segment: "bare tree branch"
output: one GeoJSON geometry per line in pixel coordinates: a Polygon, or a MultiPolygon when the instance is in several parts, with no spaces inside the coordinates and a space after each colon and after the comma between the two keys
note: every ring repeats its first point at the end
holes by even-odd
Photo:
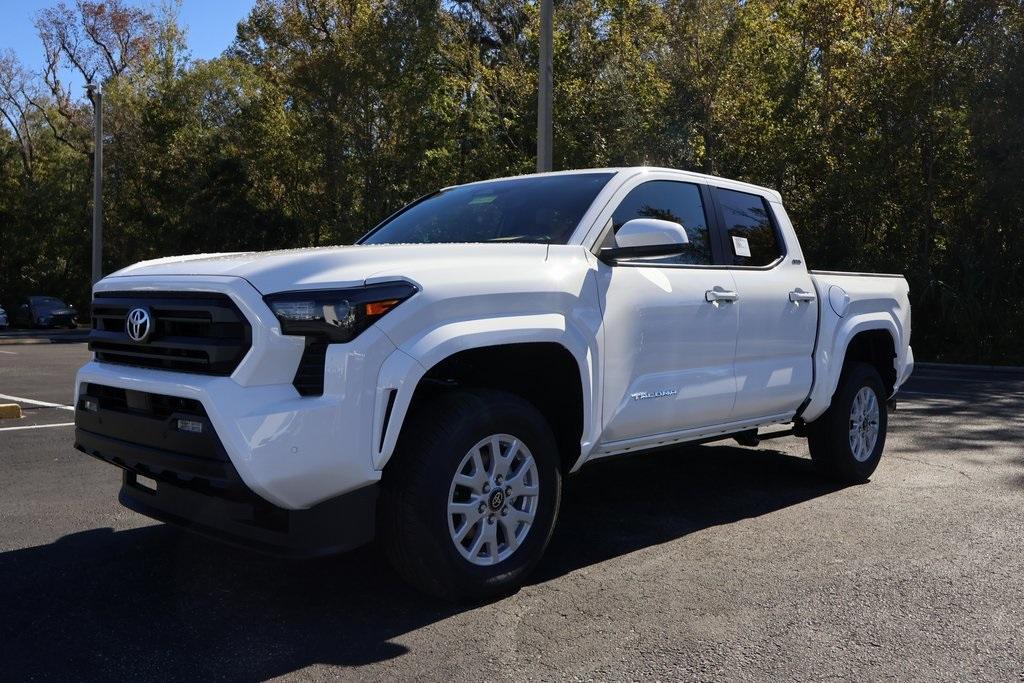
{"type": "Polygon", "coordinates": [[[14,134],[17,142],[25,176],[30,179],[33,175],[34,155],[34,144],[31,127],[28,118],[29,99],[28,91],[29,75],[18,61],[12,50],[0,54],[0,112],[14,134]]]}

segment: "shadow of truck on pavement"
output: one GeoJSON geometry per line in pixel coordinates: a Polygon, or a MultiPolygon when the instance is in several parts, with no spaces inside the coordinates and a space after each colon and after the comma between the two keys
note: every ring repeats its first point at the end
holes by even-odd
{"type": "MultiPolygon", "coordinates": [[[[392,659],[408,652],[404,646],[390,642],[406,633],[475,607],[444,604],[425,597],[402,584],[373,546],[325,560],[298,562],[265,557],[200,539],[162,524],[118,532],[97,529],[69,535],[49,545],[0,553],[0,655],[5,677],[116,678],[155,679],[213,677],[264,679],[292,672],[312,664],[358,665],[392,659]]],[[[568,481],[558,530],[532,582],[541,583],[578,569],[721,524],[766,514],[835,491],[835,487],[814,476],[807,460],[768,450],[748,450],[727,445],[676,449],[593,464],[568,481]]]]}

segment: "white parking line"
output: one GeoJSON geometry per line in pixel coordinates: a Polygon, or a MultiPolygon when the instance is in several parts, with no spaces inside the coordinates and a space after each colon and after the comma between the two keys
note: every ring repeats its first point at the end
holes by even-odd
{"type": "Polygon", "coordinates": [[[0,349],[0,354],[13,355],[18,355],[16,352],[1,350],[0,349]]]}
{"type": "Polygon", "coordinates": [[[76,423],[71,422],[69,423],[61,423],[41,425],[36,425],[13,427],[4,427],[0,428],[0,432],[9,431],[23,430],[38,429],[58,427],[72,426],[76,423]]]}
{"type": "Polygon", "coordinates": [[[67,410],[74,410],[74,407],[62,404],[48,402],[8,395],[0,394],[0,399],[44,407],[49,407],[67,410]]]}

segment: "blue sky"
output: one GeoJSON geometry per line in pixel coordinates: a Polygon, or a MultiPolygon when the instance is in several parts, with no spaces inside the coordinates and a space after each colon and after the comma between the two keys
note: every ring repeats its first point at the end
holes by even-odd
{"type": "MultiPolygon", "coordinates": [[[[187,28],[187,41],[193,57],[205,59],[217,56],[234,40],[236,24],[247,15],[253,4],[253,0],[183,0],[178,21],[187,28]]],[[[23,64],[32,71],[41,71],[44,58],[42,49],[34,27],[34,17],[40,9],[57,5],[59,0],[0,0],[0,52],[11,48],[23,64]]],[[[129,4],[156,9],[159,1],[128,0],[129,4]]],[[[64,0],[72,7],[75,0],[64,0]]]]}

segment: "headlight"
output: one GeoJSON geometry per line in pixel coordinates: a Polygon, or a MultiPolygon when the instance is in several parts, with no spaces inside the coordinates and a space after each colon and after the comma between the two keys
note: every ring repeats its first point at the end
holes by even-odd
{"type": "Polygon", "coordinates": [[[269,295],[263,298],[279,321],[283,334],[325,338],[329,342],[349,342],[380,318],[418,291],[415,286],[404,282],[398,282],[341,290],[321,290],[286,292],[269,295]]]}

